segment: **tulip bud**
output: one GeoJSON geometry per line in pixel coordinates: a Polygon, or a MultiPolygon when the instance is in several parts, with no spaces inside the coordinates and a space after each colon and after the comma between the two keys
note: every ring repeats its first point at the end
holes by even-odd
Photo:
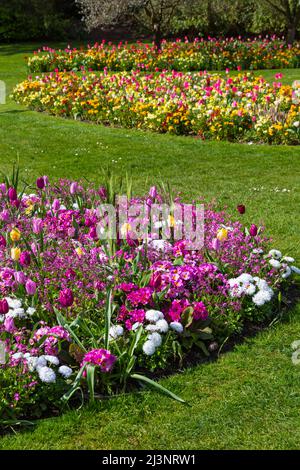
{"type": "Polygon", "coordinates": [[[65,289],[60,291],[59,297],[59,301],[62,307],[66,308],[71,307],[74,301],[74,298],[72,290],[68,288],[65,289]]]}
{"type": "Polygon", "coordinates": [[[12,333],[16,331],[13,318],[9,316],[8,315],[5,319],[3,324],[4,326],[5,331],[9,333],[12,333]]]}
{"type": "Polygon", "coordinates": [[[223,241],[227,240],[228,236],[228,230],[224,228],[223,228],[219,230],[217,234],[217,238],[219,241],[223,241]]]}
{"type": "Polygon", "coordinates": [[[105,200],[107,196],[107,192],[105,187],[100,187],[98,191],[98,193],[101,198],[101,199],[105,200]]]}
{"type": "Polygon", "coordinates": [[[70,193],[71,195],[75,195],[78,191],[79,186],[77,182],[73,182],[70,186],[70,193]]]}
{"type": "Polygon", "coordinates": [[[9,311],[9,307],[8,303],[6,299],[2,299],[1,301],[0,299],[0,314],[3,315],[7,314],[9,311]]]}
{"type": "Polygon", "coordinates": [[[26,281],[25,274],[21,271],[16,271],[14,274],[15,281],[19,284],[24,285],[26,281]]]}
{"type": "Polygon", "coordinates": [[[246,210],[246,207],[243,205],[239,205],[238,204],[237,209],[240,214],[245,214],[246,210]]]}
{"type": "Polygon", "coordinates": [[[21,237],[21,233],[19,229],[18,228],[14,228],[10,233],[10,237],[13,242],[17,242],[19,241],[21,237]]]}
{"type": "Polygon", "coordinates": [[[16,200],[17,200],[17,192],[15,188],[14,187],[10,187],[7,194],[10,202],[12,202],[16,200]]]}
{"type": "Polygon", "coordinates": [[[219,251],[220,247],[220,242],[218,238],[214,238],[212,241],[212,249],[216,251],[219,251]]]}
{"type": "Polygon", "coordinates": [[[14,261],[18,261],[20,257],[21,253],[21,252],[20,248],[16,247],[15,247],[11,249],[11,257],[14,261]]]}
{"type": "Polygon", "coordinates": [[[156,186],[154,186],[150,188],[149,195],[153,200],[156,198],[158,193],[157,194],[157,190],[156,186]]]}
{"type": "Polygon", "coordinates": [[[42,230],[43,227],[43,223],[42,219],[38,219],[36,218],[32,220],[33,228],[33,232],[36,234],[40,234],[42,230]]]}
{"type": "Polygon", "coordinates": [[[36,181],[36,185],[38,189],[42,189],[40,190],[44,189],[45,185],[45,182],[43,177],[39,177],[36,181]]]}
{"type": "Polygon", "coordinates": [[[59,210],[59,209],[61,205],[60,201],[58,199],[54,199],[53,203],[52,204],[52,209],[55,211],[59,210]]]}
{"type": "Polygon", "coordinates": [[[27,279],[25,286],[27,294],[33,296],[36,292],[36,283],[33,281],[29,279],[28,281],[27,279]]]}
{"type": "Polygon", "coordinates": [[[252,224],[249,230],[250,235],[253,237],[255,237],[257,235],[258,231],[258,229],[256,225],[254,224],[252,224]]]}
{"type": "Polygon", "coordinates": [[[22,252],[20,258],[20,262],[21,266],[25,266],[23,267],[29,266],[31,261],[31,257],[29,252],[25,251],[26,252],[22,252]]]}

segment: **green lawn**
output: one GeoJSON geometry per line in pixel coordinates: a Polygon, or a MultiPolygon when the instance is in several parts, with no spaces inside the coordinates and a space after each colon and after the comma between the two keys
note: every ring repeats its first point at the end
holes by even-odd
{"type": "MultiPolygon", "coordinates": [[[[300,304],[286,322],[275,326],[222,357],[218,362],[203,365],[163,381],[171,389],[190,402],[190,406],[180,405],[153,392],[121,397],[99,404],[97,408],[68,413],[61,417],[39,422],[35,429],[0,439],[0,449],[266,449],[300,449],[300,368],[292,365],[290,344],[300,337],[300,304]]],[[[229,212],[237,214],[235,208],[238,203],[246,204],[247,212],[243,219],[247,223],[263,223],[274,240],[274,246],[295,257],[300,265],[300,216],[300,149],[296,147],[275,147],[209,142],[204,143],[198,139],[154,134],[132,130],[115,129],[56,118],[29,111],[9,100],[6,105],[0,105],[0,170],[9,172],[13,162],[19,154],[23,179],[33,182],[38,175],[47,174],[53,178],[63,177],[78,178],[84,177],[91,181],[101,182],[103,167],[112,166],[116,174],[123,175],[126,171],[132,176],[135,190],[138,194],[157,181],[167,181],[188,200],[196,196],[203,196],[208,200],[215,199],[220,206],[227,205],[229,212]]],[[[26,76],[25,55],[30,53],[37,45],[0,46],[0,79],[5,81],[9,90],[26,76]]],[[[300,77],[300,70],[285,70],[283,82],[289,83],[300,77]]],[[[268,71],[263,74],[271,81],[276,71],[268,71]]]]}

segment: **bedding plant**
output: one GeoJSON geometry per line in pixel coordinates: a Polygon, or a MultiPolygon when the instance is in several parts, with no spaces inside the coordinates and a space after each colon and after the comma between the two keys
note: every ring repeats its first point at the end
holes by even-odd
{"type": "MultiPolygon", "coordinates": [[[[155,372],[179,368],[187,354],[202,354],[203,358],[219,348],[225,340],[241,333],[245,325],[258,325],[272,320],[288,297],[288,289],[298,271],[294,259],[271,247],[262,227],[252,224],[249,228],[208,204],[204,209],[204,243],[201,249],[190,249],[188,238],[176,239],[173,233],[181,222],[173,210],[175,203],[183,208],[183,203],[164,188],[152,187],[145,197],[132,197],[130,182],[118,190],[111,176],[101,188],[74,181],[63,180],[53,183],[45,176],[39,177],[34,187],[20,183],[16,168],[11,178],[6,178],[0,186],[0,338],[6,357],[0,369],[0,416],[2,424],[34,418],[58,412],[68,402],[76,406],[85,400],[93,400],[123,392],[139,384],[150,385],[180,401],[184,400],[152,380],[155,372]],[[107,215],[98,208],[109,204],[118,207],[121,203],[117,196],[125,191],[130,205],[139,204],[144,211],[142,220],[148,235],[142,239],[133,235],[134,216],[124,223],[116,219],[118,237],[102,237],[107,215]],[[150,225],[149,213],[155,204],[168,204],[170,210],[166,219],[157,218],[150,225]],[[167,231],[168,237],[161,237],[163,229],[167,231]]],[[[238,212],[242,215],[247,208],[238,205],[238,212]]]]}

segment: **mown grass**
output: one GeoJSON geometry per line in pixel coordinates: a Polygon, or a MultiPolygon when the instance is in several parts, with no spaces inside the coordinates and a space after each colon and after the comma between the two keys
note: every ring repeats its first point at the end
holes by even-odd
{"type": "MultiPolygon", "coordinates": [[[[218,362],[199,366],[163,381],[165,385],[188,400],[191,406],[182,406],[154,393],[129,395],[98,404],[96,408],[67,413],[61,417],[39,422],[35,430],[4,437],[0,440],[0,449],[222,449],[285,449],[300,448],[300,381],[300,369],[291,363],[291,342],[300,338],[300,308],[298,304],[288,322],[273,327],[222,357],[218,362]]],[[[201,196],[210,201],[214,198],[220,207],[228,206],[228,211],[240,218],[235,208],[238,203],[246,204],[247,212],[243,219],[247,223],[266,224],[268,234],[274,238],[274,246],[295,257],[300,265],[300,251],[299,240],[300,222],[299,213],[300,151],[298,147],[276,147],[210,142],[203,142],[194,138],[160,135],[132,130],[116,129],[57,118],[29,111],[8,99],[7,105],[0,105],[0,169],[7,174],[19,154],[22,178],[30,182],[44,173],[52,177],[84,178],[99,184],[103,178],[102,169],[110,165],[117,175],[131,174],[135,191],[140,194],[153,183],[167,180],[176,191],[181,191],[186,200],[201,196]]],[[[37,45],[0,46],[0,80],[5,80],[9,93],[15,84],[26,77],[25,55],[30,53],[37,45]]],[[[284,70],[283,83],[289,83],[298,78],[299,70],[284,70]]],[[[271,81],[277,71],[267,71],[262,73],[271,81]]]]}

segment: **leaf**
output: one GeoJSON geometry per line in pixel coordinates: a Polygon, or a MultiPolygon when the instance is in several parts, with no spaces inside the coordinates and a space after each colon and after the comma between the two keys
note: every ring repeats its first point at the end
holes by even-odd
{"type": "Polygon", "coordinates": [[[80,370],[77,375],[74,381],[72,386],[69,391],[65,394],[63,396],[61,399],[63,401],[66,403],[67,403],[76,391],[81,389],[79,385],[84,372],[86,368],[86,365],[84,365],[80,370]]]}
{"type": "Polygon", "coordinates": [[[110,341],[109,332],[111,324],[112,310],[112,293],[110,289],[108,289],[107,292],[107,299],[105,313],[105,338],[104,342],[105,346],[105,349],[108,349],[109,345],[109,339],[110,341]]]}
{"type": "Polygon", "coordinates": [[[87,373],[87,380],[90,398],[90,401],[93,402],[95,401],[95,367],[96,366],[88,364],[86,369],[87,373]]]}
{"type": "Polygon", "coordinates": [[[183,325],[187,328],[189,328],[193,322],[193,313],[194,311],[192,307],[188,307],[183,311],[182,316],[182,321],[183,325]]]}
{"type": "Polygon", "coordinates": [[[136,380],[144,382],[148,385],[151,386],[161,393],[165,394],[175,400],[181,403],[185,404],[186,402],[181,398],[158,383],[152,380],[145,376],[138,374],[132,374],[131,377],[132,378],[136,380]]]}

